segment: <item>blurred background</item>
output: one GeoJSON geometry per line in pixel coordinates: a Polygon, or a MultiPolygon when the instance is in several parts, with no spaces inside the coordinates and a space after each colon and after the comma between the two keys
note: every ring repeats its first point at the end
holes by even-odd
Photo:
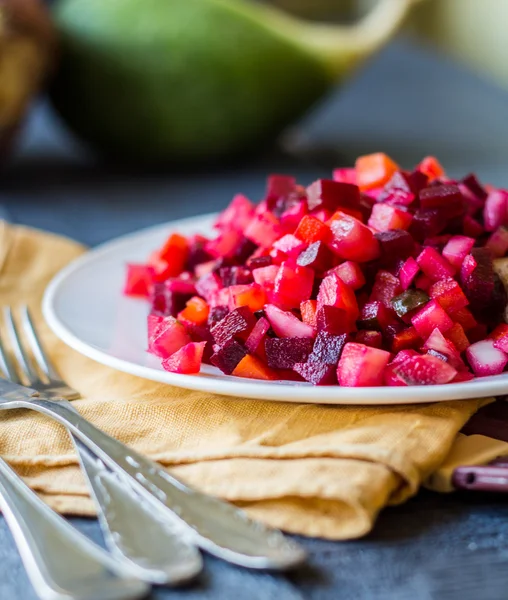
{"type": "Polygon", "coordinates": [[[4,159],[0,183],[0,210],[12,220],[59,232],[93,245],[144,225],[220,209],[239,190],[258,200],[268,172],[295,172],[305,184],[339,166],[352,164],[357,155],[382,150],[408,168],[428,154],[435,154],[454,176],[474,171],[491,183],[508,187],[508,35],[508,0],[220,0],[61,0],[45,3],[39,0],[1,0],[0,5],[0,128],[4,159]],[[84,213],[93,227],[81,227],[84,213]]]}

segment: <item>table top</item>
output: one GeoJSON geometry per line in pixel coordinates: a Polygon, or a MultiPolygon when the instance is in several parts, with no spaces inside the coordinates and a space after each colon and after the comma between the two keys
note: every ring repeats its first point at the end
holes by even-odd
{"type": "MultiPolygon", "coordinates": [[[[61,233],[92,245],[155,223],[218,210],[239,190],[254,198],[260,197],[268,171],[297,173],[304,184],[328,173],[333,166],[351,163],[356,155],[383,149],[405,166],[416,163],[424,154],[436,154],[454,176],[474,169],[485,180],[508,187],[508,94],[451,63],[400,40],[380,54],[344,90],[338,90],[288,136],[284,151],[273,149],[239,163],[177,171],[138,171],[100,162],[66,133],[43,100],[34,109],[15,155],[0,181],[0,215],[16,222],[61,233]]],[[[505,497],[480,494],[438,495],[425,491],[404,505],[384,510],[373,532],[364,539],[345,543],[302,539],[310,555],[309,565],[287,576],[249,572],[207,557],[205,572],[194,586],[175,591],[154,589],[153,599],[224,600],[240,598],[244,600],[298,600],[310,598],[318,600],[402,600],[410,597],[416,600],[497,600],[505,597],[508,583],[508,504],[505,497]]],[[[0,599],[31,600],[35,598],[4,520],[0,518],[0,599]]],[[[73,518],[73,524],[101,544],[100,530],[95,520],[73,518]]]]}

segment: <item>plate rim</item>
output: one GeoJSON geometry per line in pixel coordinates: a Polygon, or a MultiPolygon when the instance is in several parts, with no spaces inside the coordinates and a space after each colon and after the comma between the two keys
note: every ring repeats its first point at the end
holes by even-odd
{"type": "Polygon", "coordinates": [[[59,318],[56,309],[56,298],[68,278],[90,262],[100,260],[102,256],[121,249],[124,244],[129,245],[137,238],[166,231],[170,233],[184,227],[202,228],[210,225],[217,213],[208,213],[155,225],[122,235],[90,249],[69,263],[54,276],[45,289],[42,302],[42,311],[47,324],[59,339],[78,352],[99,363],[123,372],[150,380],[191,390],[243,398],[314,404],[379,406],[384,405],[417,404],[488,397],[508,394],[508,373],[506,378],[480,378],[474,381],[454,384],[404,387],[371,387],[345,388],[338,386],[314,386],[303,384],[296,385],[283,382],[268,382],[228,376],[209,377],[205,374],[189,375],[170,373],[113,356],[107,352],[91,345],[74,334],[59,318]],[[408,388],[415,397],[408,399],[408,388]],[[310,389],[314,397],[308,398],[310,389]]]}

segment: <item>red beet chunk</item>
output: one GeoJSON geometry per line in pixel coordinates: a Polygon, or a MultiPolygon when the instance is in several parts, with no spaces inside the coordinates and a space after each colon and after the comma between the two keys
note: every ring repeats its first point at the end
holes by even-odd
{"type": "Polygon", "coordinates": [[[311,268],[303,267],[287,261],[283,263],[280,267],[274,282],[273,297],[273,302],[284,310],[288,310],[299,307],[301,303],[309,299],[312,293],[314,280],[314,272],[311,268]]]}
{"type": "Polygon", "coordinates": [[[245,341],[256,323],[256,319],[248,307],[242,306],[232,311],[224,318],[212,327],[211,331],[216,343],[220,346],[224,346],[230,339],[238,339],[241,341],[245,341]]]}
{"type": "Polygon", "coordinates": [[[405,260],[413,254],[415,248],[415,244],[411,234],[403,230],[395,230],[376,233],[375,236],[379,243],[381,254],[381,262],[385,265],[392,265],[399,260],[405,260]]]}
{"type": "Polygon", "coordinates": [[[321,272],[328,270],[334,262],[334,255],[323,242],[318,241],[310,244],[298,257],[297,264],[304,267],[310,267],[316,271],[321,272]]]}
{"type": "Polygon", "coordinates": [[[240,266],[233,266],[229,267],[223,267],[219,269],[219,275],[222,281],[222,284],[226,287],[237,285],[247,285],[253,282],[253,279],[251,271],[248,268],[240,266]]]}
{"type": "Polygon", "coordinates": [[[358,324],[359,329],[383,331],[395,320],[395,316],[393,310],[379,301],[372,301],[367,303],[363,306],[358,324]]]}
{"type": "Polygon", "coordinates": [[[361,263],[376,259],[380,255],[379,243],[369,228],[357,219],[344,213],[336,213],[330,225],[332,231],[333,237],[330,243],[330,248],[341,258],[345,260],[350,260],[361,263]]]}
{"type": "Polygon", "coordinates": [[[358,206],[360,199],[360,193],[359,189],[356,185],[347,183],[324,179],[319,179],[307,188],[307,197],[308,207],[310,211],[318,208],[328,210],[333,212],[342,206],[354,208],[358,206]]]}
{"type": "Polygon", "coordinates": [[[344,347],[349,339],[348,334],[337,335],[331,334],[321,330],[317,335],[311,353],[308,358],[308,362],[316,362],[324,364],[337,365],[344,347]]]}
{"type": "Polygon", "coordinates": [[[262,256],[252,257],[247,260],[247,267],[252,270],[253,270],[267,266],[270,266],[272,263],[272,257],[269,255],[264,255],[262,256]]]}
{"type": "Polygon", "coordinates": [[[356,343],[347,343],[344,348],[343,352],[339,361],[337,371],[337,378],[340,385],[350,387],[360,387],[377,386],[384,385],[383,377],[384,371],[390,359],[390,353],[386,351],[356,343]]]}
{"type": "Polygon", "coordinates": [[[241,231],[246,227],[254,215],[255,209],[254,205],[242,194],[236,194],[230,204],[219,216],[214,225],[215,228],[220,229],[225,229],[232,228],[241,231]]]}
{"type": "Polygon", "coordinates": [[[483,186],[480,183],[477,178],[474,174],[470,174],[462,179],[462,182],[470,191],[473,194],[478,198],[484,202],[487,196],[487,192],[483,186]]]}
{"type": "Polygon", "coordinates": [[[317,310],[326,305],[338,307],[343,309],[347,312],[349,320],[352,322],[358,318],[359,314],[358,306],[354,290],[346,284],[335,274],[331,274],[323,279],[320,285],[317,297],[317,310]]]}
{"type": "Polygon", "coordinates": [[[437,282],[432,285],[429,290],[430,297],[436,300],[446,312],[450,314],[467,306],[469,302],[467,298],[458,283],[453,278],[448,278],[437,282]]]}
{"type": "Polygon", "coordinates": [[[187,292],[179,291],[175,291],[166,281],[165,283],[155,284],[152,290],[150,300],[153,312],[160,315],[177,317],[175,316],[184,309],[188,300],[195,294],[191,291],[187,292]]]}
{"type": "Polygon", "coordinates": [[[295,190],[296,180],[294,177],[288,175],[272,174],[267,178],[266,199],[268,203],[278,201],[281,197],[283,198],[288,196],[295,190]]]}
{"type": "MultiPolygon", "coordinates": [[[[385,202],[387,196],[395,192],[403,192],[414,200],[415,196],[418,192],[420,188],[417,184],[418,183],[415,179],[412,174],[406,171],[396,171],[388,183],[384,186],[384,192],[381,194],[380,201],[385,202]]],[[[427,183],[426,179],[422,180],[423,186],[427,183]]]]}
{"type": "Polygon", "coordinates": [[[292,369],[295,364],[306,362],[312,350],[314,341],[310,338],[265,338],[265,348],[267,359],[267,363],[270,368],[283,369],[292,369]]]}
{"type": "Polygon", "coordinates": [[[385,375],[385,380],[388,385],[426,385],[445,384],[451,382],[457,374],[457,370],[438,357],[427,354],[423,355],[411,356],[400,362],[389,366],[385,375]]]}
{"type": "Polygon", "coordinates": [[[324,331],[331,334],[338,335],[351,332],[355,327],[348,314],[344,309],[332,306],[325,305],[318,310],[316,314],[317,331],[324,331]]]}
{"type": "Polygon", "coordinates": [[[383,337],[381,331],[361,330],[356,333],[355,338],[355,342],[376,348],[382,348],[383,342],[383,337]]]}
{"type": "Polygon", "coordinates": [[[235,340],[234,339],[230,339],[211,356],[210,363],[218,368],[227,375],[231,375],[239,362],[246,356],[247,352],[244,346],[235,340]]]}
{"type": "Polygon", "coordinates": [[[337,384],[336,371],[336,367],[331,364],[316,362],[307,362],[305,363],[297,363],[293,366],[293,370],[303,377],[303,379],[315,385],[333,385],[337,384]]]}
{"type": "Polygon", "coordinates": [[[413,325],[421,337],[425,339],[430,335],[435,328],[439,329],[443,333],[445,332],[453,326],[453,321],[435,300],[431,300],[415,315],[411,319],[413,325]]]}
{"type": "Polygon", "coordinates": [[[214,325],[223,319],[229,314],[229,310],[228,306],[215,306],[210,308],[208,319],[208,326],[213,326],[214,325]]]}
{"type": "Polygon", "coordinates": [[[480,316],[488,310],[492,310],[492,300],[495,286],[494,273],[491,254],[486,248],[472,248],[471,255],[476,264],[471,272],[461,273],[462,284],[462,288],[466,296],[470,303],[471,310],[475,316],[480,316]]]}
{"type": "Polygon", "coordinates": [[[127,265],[127,274],[126,281],[123,293],[128,296],[149,298],[153,284],[155,272],[152,266],[131,263],[127,265]]]}
{"type": "Polygon", "coordinates": [[[458,186],[453,184],[446,184],[428,187],[420,191],[419,195],[420,205],[423,210],[439,209],[448,217],[454,216],[464,211],[464,199],[458,186]]]}
{"type": "Polygon", "coordinates": [[[371,301],[381,301],[386,307],[391,308],[391,300],[402,292],[402,287],[398,278],[393,275],[389,272],[384,270],[379,270],[376,275],[375,281],[370,298],[371,301]]]}
{"type": "Polygon", "coordinates": [[[418,209],[413,216],[413,220],[408,231],[416,241],[422,242],[424,239],[435,236],[442,232],[446,228],[447,220],[436,210],[424,210],[418,209]]]}
{"type": "Polygon", "coordinates": [[[211,254],[205,250],[208,239],[203,236],[195,235],[189,239],[189,248],[186,266],[186,270],[193,271],[197,265],[211,261],[213,258],[211,254]]]}
{"type": "Polygon", "coordinates": [[[455,274],[456,270],[435,248],[429,247],[425,247],[416,259],[417,262],[420,268],[427,277],[434,281],[438,281],[446,278],[451,277],[455,274]]]}

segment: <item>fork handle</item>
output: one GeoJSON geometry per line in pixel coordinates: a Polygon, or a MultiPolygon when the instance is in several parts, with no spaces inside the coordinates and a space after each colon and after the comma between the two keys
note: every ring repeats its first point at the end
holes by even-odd
{"type": "Polygon", "coordinates": [[[147,595],[148,588],[144,583],[118,572],[118,565],[101,549],[76,530],[52,510],[30,490],[10,467],[0,458],[0,506],[16,543],[27,572],[37,595],[43,600],[124,600],[141,598],[147,595]]]}
{"type": "Polygon", "coordinates": [[[196,547],[188,543],[180,536],[171,531],[167,523],[160,520],[149,505],[123,480],[105,466],[79,439],[71,435],[97,507],[98,516],[107,547],[117,559],[126,563],[130,572],[145,581],[159,585],[178,585],[192,578],[202,570],[202,558],[196,547]]]}
{"type": "Polygon", "coordinates": [[[55,401],[38,397],[33,397],[28,400],[18,400],[10,405],[36,410],[53,418],[65,426],[111,469],[125,478],[158,512],[161,517],[182,533],[190,541],[219,558],[245,567],[280,570],[289,568],[301,563],[306,555],[299,545],[284,537],[278,530],[271,529],[258,522],[252,520],[242,511],[232,505],[188,487],[152,461],[103,432],[81,416],[67,401],[55,401]]]}

